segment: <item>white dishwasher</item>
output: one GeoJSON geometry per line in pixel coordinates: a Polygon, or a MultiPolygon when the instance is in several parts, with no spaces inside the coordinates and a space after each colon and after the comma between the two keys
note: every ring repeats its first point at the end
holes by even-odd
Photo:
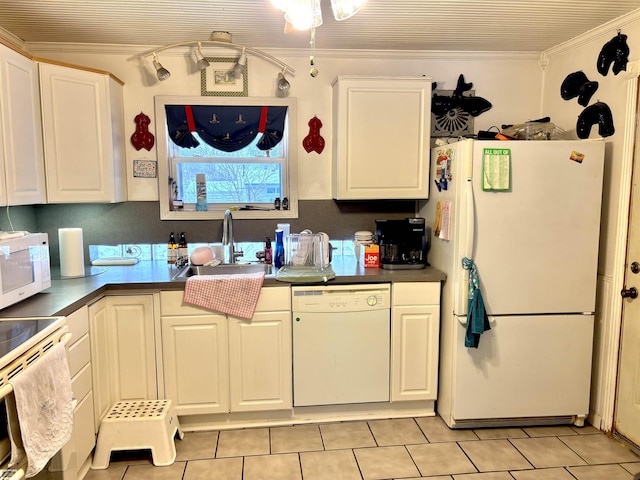
{"type": "Polygon", "coordinates": [[[388,402],[390,398],[389,370],[390,358],[390,284],[364,284],[362,285],[304,286],[292,287],[293,337],[293,382],[294,406],[310,406],[378,402],[388,402]]]}

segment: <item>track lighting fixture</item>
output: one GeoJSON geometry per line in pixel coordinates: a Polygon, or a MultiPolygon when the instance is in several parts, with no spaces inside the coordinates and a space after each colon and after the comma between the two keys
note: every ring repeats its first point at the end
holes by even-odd
{"type": "Polygon", "coordinates": [[[202,46],[200,42],[199,42],[197,48],[195,52],[195,56],[197,60],[197,67],[199,70],[203,70],[209,67],[210,65],[209,61],[205,58],[202,52],[201,48],[202,46]]]}
{"type": "Polygon", "coordinates": [[[247,55],[250,54],[263,58],[275,64],[280,67],[282,72],[278,77],[279,83],[281,74],[284,81],[282,85],[287,85],[286,90],[291,86],[284,76],[287,73],[295,73],[294,69],[274,56],[255,48],[238,44],[232,42],[232,36],[230,32],[213,31],[209,40],[199,41],[189,41],[167,45],[158,48],[141,54],[142,58],[153,57],[153,65],[156,71],[158,79],[162,81],[168,79],[171,75],[169,71],[160,64],[157,54],[162,51],[178,47],[182,47],[195,46],[195,57],[197,61],[197,68],[203,70],[209,67],[209,63],[201,50],[203,46],[217,46],[226,47],[241,51],[239,58],[233,68],[237,72],[243,73],[247,63],[247,55]]]}
{"type": "Polygon", "coordinates": [[[153,54],[154,59],[153,61],[153,65],[156,70],[156,72],[158,80],[163,81],[169,78],[171,74],[170,73],[170,72],[159,63],[156,53],[153,54]]]}

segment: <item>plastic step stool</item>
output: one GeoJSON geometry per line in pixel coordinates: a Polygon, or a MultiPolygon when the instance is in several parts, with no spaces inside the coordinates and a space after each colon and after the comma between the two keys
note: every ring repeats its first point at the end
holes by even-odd
{"type": "Polygon", "coordinates": [[[115,403],[100,425],[96,447],[92,464],[92,469],[106,469],[109,465],[111,451],[151,449],[153,465],[158,466],[167,466],[174,463],[176,456],[176,452],[174,440],[176,432],[181,440],[184,436],[170,400],[147,400],[143,401],[122,401],[115,403]]]}

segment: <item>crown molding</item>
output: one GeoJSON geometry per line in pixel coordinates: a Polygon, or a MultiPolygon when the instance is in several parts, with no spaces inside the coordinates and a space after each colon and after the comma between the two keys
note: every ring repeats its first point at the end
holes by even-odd
{"type": "Polygon", "coordinates": [[[16,47],[14,49],[25,51],[26,49],[25,43],[19,38],[10,32],[0,26],[0,39],[4,45],[11,44],[6,46],[16,47]]]}
{"type": "Polygon", "coordinates": [[[640,8],[625,15],[619,17],[582,34],[574,38],[549,49],[544,52],[550,57],[561,54],[567,51],[577,48],[593,41],[601,37],[605,37],[609,39],[619,31],[632,24],[640,22],[640,8]]]}

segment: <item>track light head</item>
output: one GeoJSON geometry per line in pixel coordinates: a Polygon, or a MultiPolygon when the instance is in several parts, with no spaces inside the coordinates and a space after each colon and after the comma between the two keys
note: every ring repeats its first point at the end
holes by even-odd
{"type": "Polygon", "coordinates": [[[286,79],[285,74],[285,70],[278,74],[277,85],[277,96],[284,97],[288,95],[290,88],[290,82],[286,79]]]}
{"type": "Polygon", "coordinates": [[[201,44],[199,43],[197,48],[195,52],[195,56],[197,61],[197,68],[200,70],[204,70],[210,66],[210,65],[209,61],[205,58],[201,50],[201,44]]]}
{"type": "Polygon", "coordinates": [[[167,69],[162,66],[158,60],[158,56],[154,53],[153,55],[154,59],[153,61],[153,65],[156,70],[156,72],[158,80],[163,81],[169,78],[171,74],[170,73],[167,69]]]}
{"type": "Polygon", "coordinates": [[[241,54],[236,63],[234,67],[234,71],[239,74],[243,73],[245,69],[247,62],[247,57],[245,48],[243,46],[241,54]]]}

